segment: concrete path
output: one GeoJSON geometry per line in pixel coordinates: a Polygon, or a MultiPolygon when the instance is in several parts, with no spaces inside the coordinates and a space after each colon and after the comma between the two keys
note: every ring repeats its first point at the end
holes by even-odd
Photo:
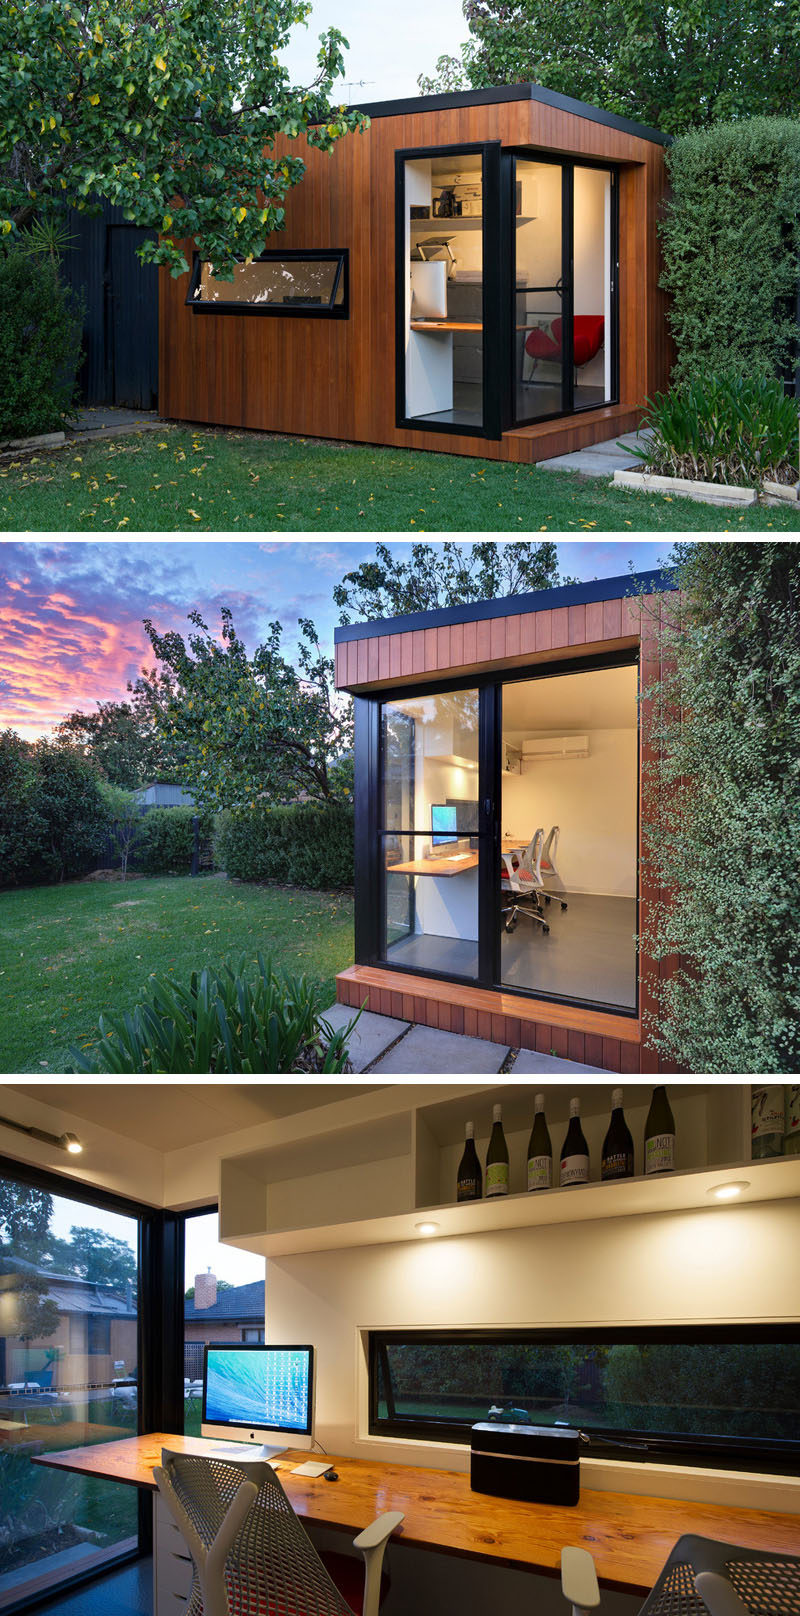
{"type": "Polygon", "coordinates": [[[133,431],[152,430],[162,430],[171,423],[164,422],[156,412],[115,407],[107,405],[100,405],[93,407],[85,407],[78,412],[76,420],[65,429],[67,442],[95,437],[110,437],[133,431]]]}
{"type": "Polygon", "coordinates": [[[548,469],[576,471],[586,476],[612,477],[615,470],[639,470],[639,462],[619,445],[629,446],[639,444],[644,441],[636,432],[621,435],[618,439],[608,440],[583,449],[538,462],[541,467],[548,469]]]}
{"type": "MultiPolygon", "coordinates": [[[[512,1072],[516,1075],[595,1073],[608,1076],[603,1070],[522,1049],[512,1058],[509,1046],[451,1033],[364,1011],[359,1018],[350,1041],[350,1057],[354,1072],[387,1075],[462,1075],[512,1072]]],[[[335,1003],[322,1016],[336,1031],[346,1026],[356,1014],[348,1007],[335,1003]]]]}

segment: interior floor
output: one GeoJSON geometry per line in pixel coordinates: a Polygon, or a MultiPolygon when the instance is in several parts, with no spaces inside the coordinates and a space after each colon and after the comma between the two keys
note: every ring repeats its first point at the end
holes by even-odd
{"type": "MultiPolygon", "coordinates": [[[[571,893],[567,895],[568,909],[562,912],[557,897],[544,906],[550,931],[546,935],[541,925],[522,912],[512,933],[501,930],[501,984],[531,992],[634,1010],[636,1003],[636,899],[571,893]]],[[[386,958],[393,965],[478,980],[478,941],[414,932],[390,944],[386,958]]]]}
{"type": "MultiPolygon", "coordinates": [[[[453,391],[453,407],[448,410],[434,412],[413,418],[425,423],[459,425],[480,429],[483,419],[482,388],[480,384],[455,381],[453,391]]],[[[515,425],[523,424],[541,417],[556,416],[563,413],[561,388],[557,384],[528,382],[517,384],[515,403],[515,425]]],[[[600,406],[607,401],[603,385],[582,385],[579,381],[574,390],[574,410],[600,406]]]]}
{"type": "Polygon", "coordinates": [[[521,913],[512,934],[501,929],[501,980],[505,986],[634,1010],[636,1002],[636,900],[631,898],[568,893],[568,911],[563,912],[556,897],[544,907],[550,934],[545,934],[540,924],[521,913]]]}
{"type": "Polygon", "coordinates": [[[51,1596],[33,1607],[37,1616],[111,1616],[153,1616],[153,1563],[149,1555],[103,1575],[88,1584],[51,1596]]]}

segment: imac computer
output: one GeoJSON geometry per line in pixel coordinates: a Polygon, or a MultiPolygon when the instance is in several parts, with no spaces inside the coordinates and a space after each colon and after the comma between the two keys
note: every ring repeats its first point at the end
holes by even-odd
{"type": "Polygon", "coordinates": [[[209,1345],[205,1346],[204,1361],[201,1436],[262,1445],[262,1458],[270,1459],[288,1448],[310,1448],[313,1441],[313,1346],[240,1345],[209,1345]]]}
{"type": "Polygon", "coordinates": [[[457,809],[455,805],[445,804],[431,804],[432,847],[457,844],[459,837],[457,826],[457,809]]]}

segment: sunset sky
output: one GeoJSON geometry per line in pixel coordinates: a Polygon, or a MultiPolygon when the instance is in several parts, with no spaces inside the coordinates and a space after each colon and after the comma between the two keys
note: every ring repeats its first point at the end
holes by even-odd
{"type": "MultiPolygon", "coordinates": [[[[141,620],[149,616],[160,631],[174,629],[186,634],[188,611],[197,607],[215,632],[223,604],[232,608],[236,629],[250,651],[260,642],[273,618],[282,621],[286,653],[294,654],[299,616],[312,617],[325,647],[331,650],[338,611],[332,600],[333,585],[362,560],[374,554],[374,543],[336,539],[317,541],[133,540],[71,541],[4,540],[0,552],[0,728],[13,728],[30,740],[50,731],[59,720],[74,710],[93,711],[98,700],[125,700],[127,684],[153,657],[141,620]]],[[[668,556],[669,542],[662,541],[559,543],[561,573],[587,579],[625,574],[632,563],[640,571],[660,565],[668,556]]],[[[411,546],[402,540],[389,543],[398,557],[411,546]]]]}

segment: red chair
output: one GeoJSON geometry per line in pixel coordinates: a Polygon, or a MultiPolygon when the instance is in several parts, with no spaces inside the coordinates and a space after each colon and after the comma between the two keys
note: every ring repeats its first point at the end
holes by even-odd
{"type": "MultiPolygon", "coordinates": [[[[575,315],[573,319],[573,362],[576,369],[585,365],[597,355],[604,343],[604,315],[575,315]]],[[[562,357],[562,345],[563,323],[561,315],[549,321],[548,327],[538,327],[527,334],[524,351],[535,361],[559,361],[562,357]]]]}

